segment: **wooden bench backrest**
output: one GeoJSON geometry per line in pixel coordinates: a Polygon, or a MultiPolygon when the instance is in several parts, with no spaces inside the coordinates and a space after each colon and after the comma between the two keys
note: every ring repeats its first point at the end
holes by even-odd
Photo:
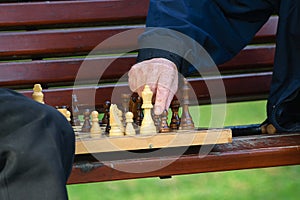
{"type": "MultiPolygon", "coordinates": [[[[62,1],[7,3],[0,3],[0,14],[0,86],[16,89],[25,95],[31,97],[31,89],[35,83],[40,83],[44,86],[45,102],[53,106],[70,106],[72,102],[71,96],[77,73],[83,61],[88,62],[90,67],[101,70],[101,63],[105,63],[114,57],[114,53],[118,53],[120,49],[131,49],[137,46],[136,41],[116,43],[112,45],[101,47],[103,55],[91,58],[85,58],[96,46],[108,38],[127,30],[138,29],[143,30],[148,7],[148,0],[122,0],[116,1],[104,0],[80,1],[62,1]]],[[[244,49],[239,55],[229,62],[219,67],[220,73],[225,74],[223,78],[226,90],[228,101],[253,100],[265,98],[269,89],[274,53],[274,42],[278,17],[272,17],[267,23],[257,34],[252,43],[262,45],[244,49]]],[[[112,83],[124,75],[136,61],[136,54],[132,53],[121,57],[113,62],[101,77],[101,82],[108,82],[112,83]]],[[[96,91],[96,103],[98,107],[106,101],[110,99],[114,84],[109,84],[104,86],[85,86],[80,92],[89,96],[91,91],[96,91]]],[[[194,78],[191,82],[200,102],[209,103],[209,95],[204,82],[201,78],[194,78]]],[[[97,73],[84,74],[84,80],[95,80],[99,78],[97,73]]],[[[126,91],[130,92],[126,85],[116,87],[122,87],[126,91]]],[[[89,104],[88,101],[82,104],[89,104]]]]}

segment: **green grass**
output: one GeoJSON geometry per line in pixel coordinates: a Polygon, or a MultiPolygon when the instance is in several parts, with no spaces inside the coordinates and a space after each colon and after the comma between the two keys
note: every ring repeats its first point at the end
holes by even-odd
{"type": "MultiPolygon", "coordinates": [[[[145,179],[118,181],[88,184],[68,185],[68,191],[70,200],[146,200],[162,200],[166,199],[177,200],[192,200],[199,199],[206,200],[223,199],[221,200],[231,199],[229,200],[242,199],[262,199],[266,200],[271,199],[278,199],[291,200],[300,198],[300,166],[290,166],[286,167],[282,167],[259,169],[219,172],[179,176],[175,176],[170,179],[149,178],[145,179]]],[[[259,101],[255,102],[247,103],[227,104],[226,111],[225,126],[230,125],[250,124],[262,122],[265,118],[265,101],[259,101]]],[[[204,127],[209,126],[211,116],[210,114],[211,108],[203,105],[200,109],[200,122],[196,125],[204,127]]],[[[192,116],[197,115],[197,109],[191,109],[192,116]]],[[[216,120],[219,120],[217,115],[216,120]]]]}

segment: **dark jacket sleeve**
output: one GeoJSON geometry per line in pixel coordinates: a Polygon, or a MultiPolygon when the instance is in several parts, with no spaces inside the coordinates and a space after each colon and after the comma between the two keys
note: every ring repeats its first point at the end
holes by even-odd
{"type": "MultiPolygon", "coordinates": [[[[146,25],[147,29],[139,38],[140,49],[138,58],[138,62],[157,57],[163,57],[171,60],[177,65],[180,71],[184,70],[187,74],[193,71],[192,69],[182,69],[189,66],[183,66],[182,57],[187,55],[189,50],[190,51],[194,61],[204,59],[196,52],[200,50],[194,47],[196,42],[205,49],[216,64],[221,64],[235,56],[238,52],[250,42],[255,34],[268,19],[278,5],[278,0],[262,0],[258,1],[240,0],[174,0],[150,0],[149,8],[146,25]],[[191,39],[191,41],[182,38],[182,35],[176,33],[180,33],[191,39]],[[163,49],[156,48],[154,44],[158,47],[166,46],[168,47],[163,49]],[[167,37],[173,38],[168,41],[167,37]]],[[[195,61],[200,65],[202,65],[201,61],[195,61]]]]}
{"type": "Polygon", "coordinates": [[[6,89],[0,88],[0,119],[1,123],[0,130],[0,199],[24,199],[39,200],[68,199],[66,187],[66,183],[72,167],[75,145],[75,136],[72,128],[64,116],[55,109],[49,106],[34,101],[16,92],[6,89]]]}

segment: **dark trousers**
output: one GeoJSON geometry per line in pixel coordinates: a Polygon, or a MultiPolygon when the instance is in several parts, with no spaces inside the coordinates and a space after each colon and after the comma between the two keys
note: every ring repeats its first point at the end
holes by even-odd
{"type": "Polygon", "coordinates": [[[66,182],[71,171],[74,151],[74,134],[72,128],[64,117],[52,107],[38,103],[15,92],[5,89],[0,89],[0,200],[15,200],[19,199],[38,200],[54,200],[67,199],[66,182]]]}
{"type": "MultiPolygon", "coordinates": [[[[268,101],[267,109],[268,121],[273,124],[280,131],[300,131],[300,97],[299,95],[300,83],[300,1],[298,0],[198,0],[150,0],[150,5],[147,20],[147,27],[162,27],[180,32],[197,41],[200,45],[204,47],[216,64],[220,64],[226,62],[234,56],[251,41],[254,36],[272,14],[278,13],[279,17],[277,36],[276,55],[274,67],[272,84],[268,101]]],[[[155,57],[163,57],[172,60],[178,67],[180,72],[185,75],[189,72],[193,72],[190,66],[181,66],[183,62],[178,57],[156,49],[141,49],[138,58],[138,62],[155,57]]],[[[178,35],[174,36],[167,31],[158,34],[175,38],[174,42],[170,42],[161,46],[169,45],[169,49],[175,49],[186,44],[180,44],[178,35]],[[172,43],[177,43],[172,48],[172,43]]],[[[140,44],[147,42],[155,35],[153,29],[145,32],[140,38],[140,44]]],[[[199,63],[203,63],[201,55],[195,55],[194,60],[199,60],[199,63]]],[[[159,41],[155,37],[152,42],[159,41]]]]}

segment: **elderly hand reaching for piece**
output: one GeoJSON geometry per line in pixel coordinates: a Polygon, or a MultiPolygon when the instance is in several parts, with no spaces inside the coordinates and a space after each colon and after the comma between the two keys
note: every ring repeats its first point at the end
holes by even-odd
{"type": "Polygon", "coordinates": [[[149,85],[150,88],[154,94],[155,98],[154,111],[155,115],[160,115],[164,110],[169,108],[171,102],[178,88],[178,73],[176,65],[172,62],[166,59],[162,58],[152,58],[154,59],[144,61],[133,65],[128,75],[129,77],[129,84],[130,88],[133,92],[137,92],[140,95],[140,97],[145,85],[149,85]]]}

